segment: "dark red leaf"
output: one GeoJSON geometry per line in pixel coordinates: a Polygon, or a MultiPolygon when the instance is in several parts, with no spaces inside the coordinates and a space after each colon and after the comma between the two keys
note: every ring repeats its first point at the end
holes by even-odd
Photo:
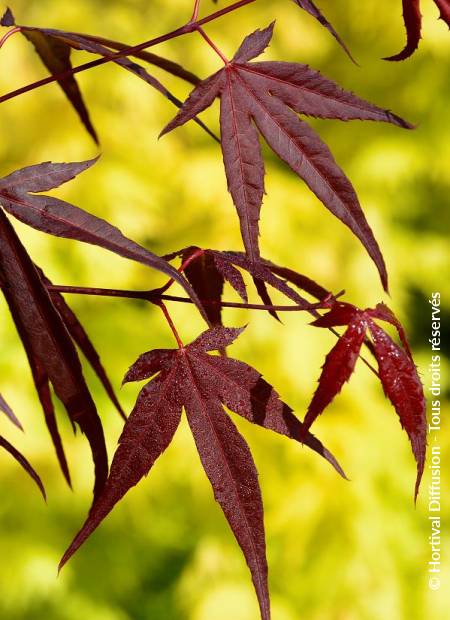
{"type": "Polygon", "coordinates": [[[244,331],[245,327],[239,328],[229,328],[216,326],[204,332],[189,345],[190,350],[200,350],[204,352],[218,350],[230,346],[240,335],[244,331]]]}
{"type": "Polygon", "coordinates": [[[22,169],[16,171],[0,179],[0,192],[35,193],[48,191],[54,189],[75,178],[80,174],[91,167],[98,161],[98,157],[91,160],[81,162],[63,163],[44,162],[36,165],[28,166],[22,169]]]}
{"type": "MultiPolygon", "coordinates": [[[[253,280],[256,290],[264,305],[268,306],[272,306],[273,304],[272,300],[266,286],[265,281],[259,278],[255,277],[254,276],[253,280]]],[[[276,311],[272,309],[269,310],[270,315],[274,317],[276,320],[280,321],[280,320],[276,311]]]]}
{"type": "Polygon", "coordinates": [[[353,305],[342,302],[336,302],[329,312],[312,322],[312,325],[319,327],[329,328],[337,326],[348,325],[354,320],[358,313],[358,310],[353,305]]]}
{"type": "Polygon", "coordinates": [[[305,428],[309,429],[314,421],[332,401],[336,395],[340,392],[345,382],[349,381],[355,367],[356,362],[359,356],[362,345],[365,339],[367,324],[364,315],[360,316],[356,316],[350,323],[347,329],[327,356],[321,374],[318,387],[309,406],[305,417],[304,424],[305,428]]]}
{"type": "MultiPolygon", "coordinates": [[[[50,296],[54,305],[58,311],[71,337],[88,361],[104,388],[108,396],[122,418],[126,421],[126,416],[118,400],[108,376],[104,368],[99,355],[83,326],[78,319],[61,294],[56,291],[51,291],[50,296]]],[[[45,275],[40,268],[36,267],[42,280],[46,286],[50,286],[52,283],[45,275]]]]}
{"type": "Polygon", "coordinates": [[[225,279],[235,290],[244,302],[248,302],[248,299],[245,282],[240,272],[230,263],[221,259],[219,254],[213,255],[215,266],[225,279]]]}
{"type": "Polygon", "coordinates": [[[254,261],[259,258],[259,220],[264,191],[264,167],[258,133],[249,113],[249,106],[245,91],[240,83],[233,79],[233,72],[229,69],[226,73],[226,85],[221,94],[220,119],[223,156],[229,191],[232,197],[239,216],[241,232],[247,254],[250,260],[254,261]]]}
{"type": "Polygon", "coordinates": [[[245,37],[241,45],[238,49],[233,58],[233,61],[237,63],[246,63],[250,60],[262,54],[269,45],[272,37],[275,24],[273,21],[270,25],[262,30],[258,29],[249,35],[245,37]]]}
{"type": "Polygon", "coordinates": [[[421,36],[421,31],[422,19],[420,11],[420,0],[402,0],[403,12],[403,17],[407,35],[407,43],[403,50],[397,54],[383,59],[393,61],[401,61],[411,56],[418,47],[421,36]]]}
{"type": "MultiPolygon", "coordinates": [[[[238,252],[221,252],[209,250],[221,259],[246,271],[253,277],[255,284],[258,280],[269,285],[277,290],[281,292],[298,305],[310,310],[312,304],[293,289],[282,279],[276,276],[265,263],[264,258],[257,262],[250,261],[245,254],[238,252]]],[[[270,297],[265,297],[262,290],[258,290],[265,304],[271,304],[270,297]]]]}
{"type": "Polygon", "coordinates": [[[292,110],[308,115],[327,118],[380,120],[408,128],[410,124],[393,114],[363,100],[344,90],[304,65],[278,62],[250,63],[246,61],[262,52],[270,41],[273,24],[262,31],[258,30],[247,37],[233,60],[223,69],[197,85],[177,115],[162,131],[162,135],[183,124],[205,109],[220,95],[221,101],[221,141],[228,186],[240,219],[241,233],[249,260],[256,262],[259,257],[258,237],[259,233],[259,216],[264,190],[264,169],[256,127],[271,147],[304,181],[330,211],[351,229],[364,245],[377,267],[384,287],[387,291],[387,273],[382,255],[350,182],[334,160],[328,148],[308,125],[297,117],[292,110]]]}
{"type": "Polygon", "coordinates": [[[34,265],[2,210],[0,210],[0,271],[2,275],[3,291],[16,324],[26,330],[28,345],[33,352],[33,357],[37,359],[51,382],[58,397],[63,403],[72,422],[76,423],[85,434],[90,444],[95,465],[96,480],[94,490],[95,497],[99,494],[106,480],[108,468],[106,450],[102,427],[93,401],[84,379],[80,363],[72,341],[37,272],[34,265]]]}
{"type": "Polygon", "coordinates": [[[224,80],[224,72],[220,70],[208,78],[198,84],[191,93],[175,117],[161,132],[159,136],[160,138],[167,133],[191,120],[211,105],[219,94],[224,80]]]}
{"type": "Polygon", "coordinates": [[[311,279],[289,268],[279,266],[274,264],[267,260],[262,259],[263,264],[269,268],[271,272],[280,277],[319,300],[325,299],[331,295],[331,292],[321,286],[311,279]]]}
{"type": "Polygon", "coordinates": [[[181,285],[203,314],[203,309],[193,289],[181,274],[164,260],[126,237],[115,227],[104,220],[68,203],[53,197],[30,194],[26,191],[41,191],[39,187],[55,187],[56,180],[61,185],[64,177],[69,180],[98,160],[94,159],[87,162],[64,164],[54,164],[46,163],[21,170],[0,180],[0,202],[7,211],[26,224],[39,230],[55,236],[77,240],[104,248],[121,256],[158,270],[172,278],[181,285]],[[22,190],[22,178],[25,178],[25,187],[33,187],[33,190],[22,190]]]}
{"type": "MultiPolygon", "coordinates": [[[[22,318],[18,313],[14,312],[14,301],[7,287],[5,290],[5,296],[11,310],[13,319],[27,356],[34,384],[43,410],[45,422],[49,432],[55,451],[61,471],[70,488],[72,487],[70,473],[61,437],[58,428],[49,382],[49,378],[42,363],[40,361],[34,350],[33,339],[29,334],[29,328],[23,323],[22,318]]],[[[72,419],[72,424],[75,430],[74,423],[72,419]]]]}
{"type": "Polygon", "coordinates": [[[123,384],[130,382],[139,381],[149,379],[164,368],[168,367],[172,361],[173,357],[173,350],[169,349],[157,349],[142,354],[138,359],[130,368],[124,377],[123,384]]]}
{"type": "Polygon", "coordinates": [[[350,52],[348,48],[340,36],[331,24],[325,17],[314,3],[310,0],[293,0],[297,5],[304,10],[314,17],[322,25],[329,31],[339,44],[344,50],[352,61],[357,64],[350,52]]]}
{"type": "MultiPolygon", "coordinates": [[[[55,76],[72,69],[70,59],[71,49],[80,50],[106,57],[113,54],[115,50],[122,50],[128,47],[124,44],[99,37],[63,31],[54,29],[20,26],[22,34],[34,45],[36,51],[51,74],[55,76]]],[[[90,118],[74,75],[57,80],[88,131],[98,144],[98,139],[90,118]]],[[[145,81],[179,108],[183,103],[176,97],[158,80],[138,64],[125,57],[114,59],[114,62],[145,81]]],[[[141,51],[133,55],[195,85],[199,82],[199,78],[176,63],[146,51],[141,51]]],[[[12,14],[8,9],[3,18],[2,25],[15,25],[12,14]]],[[[193,120],[217,141],[219,139],[199,119],[193,120]]]]}
{"type": "Polygon", "coordinates": [[[198,364],[204,367],[205,374],[209,374],[214,381],[221,401],[231,410],[253,423],[304,444],[319,454],[329,462],[342,477],[347,478],[341,467],[335,458],[316,437],[307,431],[302,423],[293,413],[291,408],[280,400],[279,396],[272,386],[265,381],[260,373],[243,362],[233,359],[225,359],[214,356],[204,355],[197,356],[198,364]]]}
{"type": "Polygon", "coordinates": [[[423,392],[423,388],[414,363],[407,353],[395,344],[387,333],[369,319],[368,326],[373,339],[375,354],[378,362],[380,378],[386,395],[393,404],[398,415],[402,426],[408,434],[417,464],[417,476],[415,488],[415,499],[417,497],[425,463],[427,425],[426,424],[426,403],[423,392]]]}
{"type": "Polygon", "coordinates": [[[258,598],[262,620],[270,620],[270,607],[267,578],[268,572],[266,556],[262,498],[256,468],[247,444],[215,398],[208,398],[208,390],[204,377],[193,370],[186,355],[186,366],[190,375],[189,385],[184,394],[188,421],[193,434],[203,467],[209,479],[214,492],[214,497],[221,507],[243,552],[252,575],[254,585],[258,598]]]}
{"type": "Polygon", "coordinates": [[[5,400],[1,394],[0,395],[0,411],[4,413],[9,419],[12,423],[20,429],[23,430],[23,427],[19,420],[16,416],[11,408],[5,400]]]}
{"type": "Polygon", "coordinates": [[[412,359],[412,355],[406,335],[405,331],[403,327],[400,322],[391,310],[383,303],[378,303],[375,309],[367,311],[370,316],[377,319],[382,320],[389,323],[395,327],[405,350],[412,359]]]}
{"type": "Polygon", "coordinates": [[[41,480],[39,476],[31,465],[25,457],[9,442],[4,438],[0,435],[0,446],[4,449],[16,460],[35,482],[39,489],[45,500],[46,498],[45,489],[41,480]]]}
{"type": "Polygon", "coordinates": [[[438,8],[440,12],[440,19],[442,19],[450,28],[450,1],[448,0],[434,0],[434,1],[438,8]]]}
{"type": "Polygon", "coordinates": [[[384,122],[408,129],[412,129],[413,125],[388,110],[383,109],[367,101],[344,89],[308,66],[296,63],[274,61],[251,63],[243,67],[246,81],[257,90],[262,90],[276,96],[297,113],[317,118],[343,120],[341,121],[362,120],[384,122]]]}
{"type": "MultiPolygon", "coordinates": [[[[72,65],[70,59],[70,47],[63,42],[47,36],[38,29],[21,27],[21,32],[33,45],[37,53],[50,73],[54,76],[72,69],[72,65]]],[[[57,81],[68,99],[77,113],[81,121],[96,143],[98,144],[98,138],[95,130],[91,122],[88,111],[83,100],[80,90],[74,75],[70,75],[57,81]]],[[[3,16],[2,25],[7,26],[15,25],[15,21],[12,12],[8,9],[7,13],[3,16]]]]}
{"type": "Polygon", "coordinates": [[[158,373],[141,391],[135,408],[127,421],[112,463],[110,475],[103,492],[94,504],[84,525],[63,556],[61,567],[97,527],[120,499],[149,471],[157,457],[166,449],[179,423],[181,410],[184,406],[203,466],[214,490],[215,495],[242,549],[250,569],[264,620],[270,619],[262,503],[256,470],[248,446],[222,408],[223,404],[252,422],[299,441],[304,433],[306,444],[323,456],[343,475],[343,471],[332,456],[315,437],[303,431],[303,426],[256,370],[235,360],[208,354],[208,352],[227,348],[244,329],[216,326],[203,333],[191,344],[176,350],[153,350],[142,355],[126,374],[125,381],[134,381],[149,378],[158,373]]]}
{"type": "Polygon", "coordinates": [[[387,289],[387,276],[385,264],[378,245],[366,220],[353,187],[337,164],[328,148],[306,123],[302,121],[278,99],[267,95],[263,92],[258,92],[247,86],[247,92],[253,96],[252,111],[257,126],[274,152],[292,168],[332,213],[351,229],[360,240],[377,266],[384,288],[387,289]]]}
{"type": "Polygon", "coordinates": [[[109,477],[101,495],[94,504],[85,523],[61,559],[59,570],[63,566],[109,513],[120,499],[149,472],[154,463],[169,445],[179,424],[181,415],[181,404],[178,397],[176,384],[178,359],[170,371],[159,375],[143,388],[138,398],[136,405],[127,421],[119,441],[119,446],[114,456],[109,477]]]}
{"type": "MultiPolygon", "coordinates": [[[[224,278],[221,272],[218,270],[213,256],[207,253],[202,254],[190,262],[184,270],[184,273],[198,297],[200,301],[213,302],[204,304],[204,309],[211,325],[222,325],[220,300],[221,301],[224,283],[224,278]]],[[[198,248],[190,248],[182,253],[182,258],[183,262],[187,259],[194,253],[198,251],[198,248]]]]}
{"type": "MultiPolygon", "coordinates": [[[[111,50],[99,43],[98,37],[86,37],[73,33],[50,29],[25,28],[25,32],[37,32],[50,41],[56,41],[62,45],[65,45],[68,49],[72,48],[107,57],[112,54],[111,50]]],[[[128,58],[127,57],[114,59],[115,63],[138,77],[154,88],[176,106],[181,109],[182,102],[176,97],[156,78],[147,72],[145,68],[128,58]]],[[[194,121],[216,140],[218,139],[203,122],[194,117],[194,121]]],[[[164,67],[168,70],[170,63],[164,67]]],[[[199,83],[198,79],[193,83],[199,83]]]]}

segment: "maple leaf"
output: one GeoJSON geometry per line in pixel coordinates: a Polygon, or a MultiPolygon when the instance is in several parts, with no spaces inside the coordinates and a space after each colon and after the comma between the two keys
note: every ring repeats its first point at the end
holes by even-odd
{"type": "MultiPolygon", "coordinates": [[[[5,297],[9,305],[18,334],[22,342],[27,358],[35,387],[44,415],[44,419],[52,441],[61,471],[69,487],[72,488],[71,478],[68,464],[58,426],[54,407],[50,387],[50,380],[44,365],[40,359],[40,355],[42,356],[43,351],[37,351],[30,330],[30,325],[25,322],[21,314],[15,312],[15,307],[12,298],[6,289],[5,297]]],[[[71,420],[73,428],[75,429],[75,424],[72,416],[71,420]]],[[[84,393],[84,385],[82,389],[84,393]]]]}
{"type": "Polygon", "coordinates": [[[426,448],[426,404],[422,385],[415,365],[412,359],[403,329],[391,311],[385,306],[380,304],[374,309],[359,310],[350,304],[338,302],[328,313],[311,323],[318,327],[332,327],[346,325],[347,329],[326,357],[319,380],[319,384],[306,413],[304,424],[305,429],[309,429],[314,421],[332,401],[352,375],[358,357],[367,332],[372,336],[373,351],[379,367],[379,377],[386,395],[392,403],[399,417],[401,425],[407,432],[417,464],[417,475],[415,487],[415,499],[417,496],[424,468],[426,448]],[[374,319],[386,321],[395,325],[399,332],[403,343],[403,348],[399,347],[384,330],[375,323],[374,319]]]}
{"type": "MultiPolygon", "coordinates": [[[[54,76],[72,69],[72,64],[70,58],[70,47],[66,44],[53,38],[47,37],[40,31],[21,27],[21,31],[25,37],[32,43],[37,53],[48,70],[54,76]]],[[[95,142],[98,144],[98,137],[90,119],[89,113],[87,109],[77,82],[73,74],[59,80],[58,82],[67,98],[77,113],[82,123],[95,142]]],[[[7,9],[1,20],[1,26],[15,26],[15,19],[10,9],[7,9]]]]}
{"type": "MultiPolygon", "coordinates": [[[[415,51],[418,48],[421,37],[422,21],[422,16],[420,10],[420,0],[402,0],[403,14],[403,18],[407,36],[407,41],[405,47],[399,53],[389,57],[384,58],[384,60],[393,61],[400,61],[409,58],[415,51]]],[[[450,27],[450,0],[434,0],[435,3],[439,10],[441,19],[450,27]]]]}
{"type": "Polygon", "coordinates": [[[258,372],[246,364],[233,359],[210,355],[207,353],[227,347],[238,337],[242,329],[215,327],[205,332],[189,345],[176,350],[154,350],[143,354],[126,374],[124,382],[152,379],[143,388],[121,435],[105,488],[94,504],[85,523],[65,553],[60,564],[61,568],[127,492],[145,476],[170,443],[179,424],[183,406],[204,468],[215,495],[245,556],[251,572],[263,619],[270,618],[262,502],[255,466],[248,446],[225,411],[223,405],[252,422],[298,441],[302,437],[305,444],[323,456],[344,476],[343,472],[334,458],[312,434],[303,431],[303,425],[258,372]]]}
{"type": "Polygon", "coordinates": [[[77,424],[85,434],[90,444],[95,466],[94,496],[99,494],[107,478],[108,466],[105,442],[102,427],[93,401],[84,379],[80,362],[73,344],[62,320],[52,303],[46,288],[40,278],[33,263],[1,208],[0,211],[0,270],[2,285],[2,290],[29,359],[33,376],[63,473],[70,484],[70,479],[54,417],[48,384],[50,380],[56,394],[63,404],[73,424],[77,424]]]}
{"type": "Polygon", "coordinates": [[[120,230],[102,219],[57,198],[35,194],[53,189],[72,179],[95,163],[97,159],[74,163],[56,163],[46,162],[18,170],[0,180],[0,203],[6,211],[24,223],[40,231],[59,237],[77,240],[104,248],[121,256],[160,271],[170,277],[182,286],[204,316],[204,311],[193,289],[183,276],[166,261],[123,235],[120,230]]]}
{"type": "MultiPolygon", "coordinates": [[[[86,35],[53,29],[19,25],[20,31],[33,45],[37,53],[51,74],[56,77],[60,75],[65,77],[58,78],[58,82],[87,130],[98,145],[98,137],[90,119],[89,114],[74,75],[70,73],[72,69],[70,58],[72,49],[84,51],[106,57],[112,55],[115,50],[122,50],[126,48],[125,44],[90,35],[86,35]]],[[[114,62],[143,80],[158,91],[176,106],[181,108],[182,102],[176,97],[156,78],[150,74],[140,65],[126,58],[116,58],[114,62]]],[[[143,51],[134,55],[192,84],[199,83],[199,78],[192,73],[186,70],[179,64],[154,54],[143,51]]],[[[6,26],[16,25],[13,14],[8,9],[1,21],[1,25],[6,26]]],[[[218,139],[201,120],[195,118],[194,121],[216,140],[218,139]]]]}
{"type": "MultiPolygon", "coordinates": [[[[244,301],[248,302],[246,286],[241,273],[229,262],[223,259],[219,253],[201,249],[196,246],[191,246],[165,256],[165,260],[172,260],[177,257],[182,258],[182,264],[186,264],[183,271],[203,306],[211,326],[222,325],[221,310],[221,302],[225,280],[229,283],[244,301]]],[[[165,287],[159,290],[164,293],[165,287]]]]}
{"type": "Polygon", "coordinates": [[[11,408],[6,401],[2,395],[1,393],[0,395],[0,412],[4,413],[9,420],[16,426],[20,429],[23,430],[23,428],[19,420],[16,416],[11,408]]]}
{"type": "MultiPolygon", "coordinates": [[[[282,293],[301,307],[316,314],[315,309],[317,307],[301,295],[290,286],[287,282],[292,282],[300,288],[310,293],[313,291],[318,294],[318,299],[327,301],[331,294],[308,278],[291,270],[277,266],[263,258],[256,263],[250,260],[245,254],[240,252],[208,250],[206,251],[225,262],[240,268],[246,271],[252,276],[255,283],[259,281],[269,285],[282,293]]],[[[266,303],[264,297],[262,302],[266,303]]]]}
{"type": "Polygon", "coordinates": [[[387,290],[387,272],[381,252],[365,217],[351,183],[337,164],[328,148],[311,128],[294,113],[323,118],[346,120],[353,119],[383,121],[405,128],[413,127],[401,118],[353,95],[305,65],[285,62],[248,62],[264,51],[271,39],[274,23],[263,30],[258,30],[246,37],[232,60],[225,67],[197,85],[176,116],[161,132],[161,136],[192,119],[213,103],[216,97],[220,97],[221,144],[228,186],[239,216],[242,236],[247,255],[251,261],[258,262],[260,255],[258,242],[260,209],[264,192],[264,167],[258,133],[260,132],[274,152],[293,169],[331,212],[350,228],[363,244],[378,268],[383,285],[387,290]]]}
{"type": "Polygon", "coordinates": [[[4,437],[0,436],[0,447],[7,451],[22,467],[34,481],[38,487],[44,499],[46,499],[46,493],[41,479],[37,473],[28,461],[11,443],[7,441],[4,437]]]}
{"type": "MultiPolygon", "coordinates": [[[[116,396],[110,380],[104,368],[99,355],[83,326],[73,311],[64,299],[63,295],[56,291],[50,289],[50,296],[55,307],[58,311],[73,341],[77,345],[84,355],[98,378],[102,384],[109,398],[121,417],[126,421],[126,415],[116,396]]],[[[35,266],[46,287],[51,287],[52,283],[45,275],[40,267],[35,266]]]]}

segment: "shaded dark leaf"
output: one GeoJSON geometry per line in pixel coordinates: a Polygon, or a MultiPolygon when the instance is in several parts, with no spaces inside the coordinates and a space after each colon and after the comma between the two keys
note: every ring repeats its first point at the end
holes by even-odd
{"type": "MultiPolygon", "coordinates": [[[[207,253],[202,254],[190,262],[184,270],[186,276],[201,302],[211,302],[204,304],[205,312],[212,326],[222,324],[220,303],[222,296],[224,284],[224,278],[221,272],[217,268],[214,257],[207,253]]],[[[199,250],[197,248],[189,248],[181,254],[183,262],[199,250]]]]}
{"type": "MultiPolygon", "coordinates": [[[[407,36],[406,46],[398,54],[385,58],[385,60],[392,61],[400,61],[408,58],[417,50],[421,38],[422,20],[422,16],[420,10],[421,5],[420,0],[402,0],[403,18],[407,36]]],[[[449,0],[434,0],[440,14],[440,18],[450,27],[450,4],[449,0]]]]}
{"type": "Polygon", "coordinates": [[[344,41],[343,40],[329,21],[325,17],[314,3],[310,0],[293,0],[298,6],[307,12],[311,15],[323,26],[329,31],[346,53],[353,62],[357,64],[344,41]]]}
{"type": "Polygon", "coordinates": [[[95,468],[96,479],[94,489],[95,497],[99,494],[106,480],[108,468],[106,450],[102,427],[93,401],[84,379],[80,363],[76,351],[68,333],[43,284],[31,260],[4,213],[0,209],[0,270],[4,284],[2,289],[14,320],[19,328],[19,333],[26,332],[26,349],[32,351],[33,359],[37,360],[51,383],[58,397],[63,403],[72,422],[77,424],[86,435],[91,447],[95,468]]]}
{"type": "MultiPolygon", "coordinates": [[[[174,76],[178,77],[191,84],[196,85],[201,81],[199,77],[194,74],[175,62],[148,51],[144,50],[130,54],[133,56],[160,68],[174,76]]],[[[130,46],[129,45],[101,37],[78,33],[66,33],[69,35],[74,35],[82,39],[94,42],[118,51],[126,49],[130,46]]]]}
{"type": "Polygon", "coordinates": [[[22,467],[29,475],[34,481],[38,487],[44,499],[46,500],[46,492],[40,477],[28,461],[11,443],[7,441],[4,437],[0,436],[0,446],[8,452],[22,467]]]}
{"type": "Polygon", "coordinates": [[[422,17],[420,11],[420,0],[402,0],[403,13],[403,17],[407,35],[407,41],[403,50],[397,54],[384,58],[384,60],[395,61],[401,61],[411,56],[418,47],[421,36],[422,17]]]}
{"type": "MultiPolygon", "coordinates": [[[[44,415],[45,422],[51,438],[61,471],[70,488],[72,486],[70,473],[61,437],[59,432],[50,388],[49,377],[44,367],[34,349],[33,340],[29,333],[30,329],[23,323],[21,315],[12,311],[12,317],[21,340],[27,357],[36,391],[38,395],[44,415]]],[[[5,290],[5,296],[10,309],[14,308],[14,302],[7,288],[5,290]]],[[[73,428],[75,429],[74,421],[71,420],[73,428]]]]}
{"type": "MultiPolygon", "coordinates": [[[[83,353],[103,386],[108,396],[122,418],[126,421],[126,416],[118,400],[108,376],[104,368],[99,355],[83,326],[65,300],[62,294],[56,291],[50,291],[50,296],[64,323],[72,339],[83,353]]],[[[52,283],[45,275],[40,268],[36,267],[42,280],[46,286],[50,286],[52,283]]]]}
{"type": "MultiPolygon", "coordinates": [[[[51,40],[55,40],[69,49],[73,48],[106,57],[110,56],[113,52],[103,45],[99,43],[96,37],[86,37],[73,33],[50,29],[27,29],[27,31],[33,32],[37,31],[41,35],[51,40]]],[[[156,78],[150,74],[140,65],[126,57],[114,59],[115,63],[143,80],[159,92],[178,108],[182,107],[182,102],[176,97],[156,78]]],[[[212,137],[216,140],[218,139],[203,122],[196,118],[192,119],[207,132],[212,137]]],[[[170,62],[166,67],[166,71],[170,66],[170,62]]],[[[176,66],[171,68],[175,70],[177,65],[173,63],[176,66]]],[[[192,79],[187,80],[192,84],[192,79]]],[[[193,82],[198,83],[198,79],[193,82]]],[[[181,73],[178,69],[177,74],[181,73]]],[[[157,56],[154,60],[158,59],[157,56]]]]}
{"type": "MultiPolygon", "coordinates": [[[[21,27],[21,32],[33,45],[37,53],[48,70],[54,76],[72,69],[70,57],[70,47],[64,43],[46,35],[38,29],[21,27]]],[[[83,100],[80,90],[73,74],[64,78],[58,80],[59,85],[74,108],[86,129],[93,139],[98,145],[98,138],[95,130],[91,122],[88,111],[83,100]]],[[[1,24],[10,26],[15,25],[15,21],[10,9],[5,18],[8,23],[4,23],[5,15],[1,24]]]]}

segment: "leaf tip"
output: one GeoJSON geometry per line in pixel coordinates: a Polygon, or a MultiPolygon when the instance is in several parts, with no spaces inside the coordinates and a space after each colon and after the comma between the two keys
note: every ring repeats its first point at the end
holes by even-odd
{"type": "Polygon", "coordinates": [[[0,21],[1,26],[7,27],[14,26],[15,24],[15,19],[13,14],[10,8],[8,7],[7,7],[0,21]]]}

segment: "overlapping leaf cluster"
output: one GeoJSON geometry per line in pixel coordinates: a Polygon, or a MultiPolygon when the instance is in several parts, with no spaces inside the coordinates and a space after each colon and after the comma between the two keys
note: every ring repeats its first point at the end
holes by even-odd
{"type": "MultiPolygon", "coordinates": [[[[25,351],[44,416],[62,473],[70,486],[70,471],[56,419],[52,391],[63,404],[74,428],[79,427],[90,444],[95,470],[94,500],[87,519],[62,558],[61,567],[86,540],[127,492],[146,475],[171,442],[184,409],[205,473],[249,565],[263,620],[270,618],[262,500],[255,465],[246,442],[236,428],[227,410],[306,446],[321,455],[345,478],[341,465],[308,429],[349,380],[360,357],[377,375],[410,440],[417,466],[416,497],[425,463],[426,435],[424,392],[401,324],[382,302],[373,309],[360,310],[301,273],[262,258],[259,247],[259,221],[264,192],[264,167],[260,136],[322,202],[361,241],[377,267],[385,291],[389,282],[383,257],[351,183],[324,142],[301,117],[381,121],[406,129],[413,126],[398,116],[360,98],[304,64],[284,62],[250,62],[269,46],[275,24],[247,36],[234,56],[223,68],[203,81],[179,64],[142,49],[131,53],[125,44],[96,36],[29,26],[16,27],[30,42],[96,142],[98,138],[74,75],[70,50],[82,50],[112,61],[146,82],[180,108],[174,119],[161,131],[163,135],[192,119],[215,138],[215,134],[198,119],[198,115],[220,98],[220,141],[229,191],[238,214],[245,252],[186,247],[161,258],[124,235],[118,228],[80,208],[45,194],[90,168],[96,160],[68,164],[47,162],[18,170],[0,180],[0,285],[25,351]],[[94,245],[157,270],[170,279],[161,288],[133,295],[161,306],[178,342],[178,349],[154,349],[141,355],[127,373],[123,382],[146,381],[127,420],[88,334],[59,291],[32,260],[11,223],[11,217],[46,234],[94,245]],[[222,307],[239,304],[223,301],[226,282],[240,296],[244,308],[264,309],[276,317],[279,310],[303,311],[312,316],[314,327],[329,329],[338,339],[326,358],[316,391],[302,422],[256,369],[227,355],[227,349],[244,329],[223,326],[222,307]],[[78,349],[82,352],[101,381],[109,397],[126,422],[109,471],[102,423],[83,373],[78,349]],[[194,303],[209,328],[189,345],[183,345],[164,305],[165,299],[194,303]],[[183,104],[135,59],[157,67],[195,86],[183,104]],[[249,304],[246,274],[252,279],[263,304],[249,304]],[[269,289],[283,294],[293,306],[272,305],[269,289]],[[188,295],[183,299],[166,294],[174,281],[188,295]],[[379,323],[395,328],[400,340],[399,345],[379,323]],[[378,371],[362,354],[363,345],[378,364],[378,371]],[[180,257],[179,270],[170,263],[180,257]]],[[[394,60],[406,58],[417,46],[420,35],[419,0],[402,1],[409,44],[394,60]]],[[[340,36],[313,1],[295,0],[297,5],[321,23],[351,56],[340,36]]],[[[0,445],[29,473],[44,494],[43,484],[34,469],[9,441],[0,436],[0,445]]],[[[0,394],[0,410],[18,429],[22,426],[6,400],[0,394]]],[[[435,0],[443,19],[450,23],[450,9],[447,0],[435,0]]],[[[4,26],[17,26],[9,8],[0,22],[4,26]]]]}

